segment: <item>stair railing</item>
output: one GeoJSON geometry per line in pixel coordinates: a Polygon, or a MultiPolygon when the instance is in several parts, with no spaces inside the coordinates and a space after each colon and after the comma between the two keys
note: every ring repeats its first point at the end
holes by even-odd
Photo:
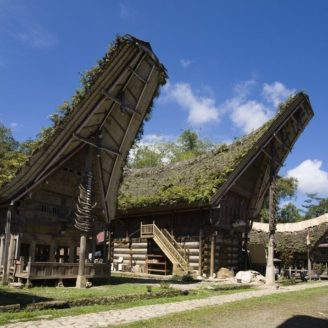
{"type": "Polygon", "coordinates": [[[185,259],[175,247],[175,245],[171,243],[171,242],[159,228],[154,224],[153,223],[153,228],[154,238],[155,238],[159,239],[165,249],[175,258],[177,263],[184,271],[188,271],[189,267],[187,262],[185,259]]]}

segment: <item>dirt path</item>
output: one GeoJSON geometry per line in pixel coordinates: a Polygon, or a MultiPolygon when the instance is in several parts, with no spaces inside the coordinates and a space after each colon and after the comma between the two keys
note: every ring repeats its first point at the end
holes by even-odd
{"type": "MultiPolygon", "coordinates": [[[[215,296],[203,299],[182,301],[180,302],[143,306],[119,310],[113,310],[105,312],[87,314],[75,316],[70,316],[58,318],[51,320],[41,320],[15,323],[1,326],[7,328],[49,328],[62,327],[81,328],[106,327],[109,325],[118,325],[131,322],[148,319],[190,310],[213,305],[220,305],[236,301],[249,299],[255,297],[259,297],[274,294],[282,294],[287,292],[301,290],[318,287],[328,286],[328,282],[321,282],[308,284],[284,287],[277,290],[273,288],[266,288],[233,294],[219,296],[215,296]]],[[[238,327],[245,327],[240,325],[238,327]]]]}

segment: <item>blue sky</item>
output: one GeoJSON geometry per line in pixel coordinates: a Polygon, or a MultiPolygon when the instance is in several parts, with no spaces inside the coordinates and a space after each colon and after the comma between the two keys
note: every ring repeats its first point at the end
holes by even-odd
{"type": "Polygon", "coordinates": [[[328,2],[323,0],[311,1],[302,0],[242,1],[137,1],[23,0],[0,0],[0,121],[11,127],[16,138],[22,140],[35,136],[41,128],[49,125],[48,116],[65,100],[71,97],[79,84],[79,74],[92,66],[104,53],[117,34],[129,33],[150,42],[154,50],[167,68],[170,80],[156,103],[151,121],[146,124],[144,142],[173,139],[184,129],[192,127],[203,136],[217,142],[226,142],[251,130],[273,115],[276,104],[294,90],[304,90],[308,93],[316,115],[295,146],[281,173],[296,176],[300,180],[298,202],[304,198],[304,193],[317,191],[321,196],[328,196],[328,157],[326,149],[328,115],[325,104],[328,82],[328,2]]]}

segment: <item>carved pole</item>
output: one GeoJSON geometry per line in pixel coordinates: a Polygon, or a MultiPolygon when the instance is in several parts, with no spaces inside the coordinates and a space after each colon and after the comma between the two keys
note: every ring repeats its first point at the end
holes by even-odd
{"type": "Polygon", "coordinates": [[[87,246],[87,239],[88,233],[92,232],[93,214],[93,209],[94,205],[93,202],[94,198],[93,183],[92,162],[93,156],[93,148],[88,145],[88,149],[84,172],[83,179],[79,187],[79,196],[76,204],[75,223],[76,228],[81,231],[80,244],[79,268],[76,283],[76,288],[85,288],[87,281],[85,273],[85,265],[87,246]]]}
{"type": "Polygon", "coordinates": [[[271,158],[271,182],[269,190],[269,235],[268,252],[267,256],[266,277],[266,285],[274,285],[275,281],[274,253],[275,238],[276,222],[276,178],[274,170],[274,151],[272,145],[271,158]]]}

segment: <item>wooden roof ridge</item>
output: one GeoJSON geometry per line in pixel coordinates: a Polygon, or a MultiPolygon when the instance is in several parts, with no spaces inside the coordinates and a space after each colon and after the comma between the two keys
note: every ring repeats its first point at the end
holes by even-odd
{"type": "MultiPolygon", "coordinates": [[[[147,86],[148,80],[135,70],[138,62],[144,65],[153,65],[152,70],[153,74],[149,94],[142,91],[140,97],[145,96],[142,100],[138,100],[137,105],[151,109],[154,97],[158,96],[160,86],[165,84],[167,76],[166,70],[153,51],[149,43],[138,39],[130,35],[126,35],[118,37],[102,59],[98,60],[97,65],[87,72],[84,77],[83,90],[78,90],[73,99],[71,107],[52,129],[51,137],[33,154],[10,181],[0,187],[0,204],[5,206],[9,202],[16,201],[41,182],[48,176],[57,169],[58,165],[66,161],[83,148],[82,135],[79,141],[76,133],[84,128],[95,114],[102,118],[97,111],[101,106],[100,102],[107,101],[117,105],[118,101],[109,95],[104,94],[106,88],[117,94],[120,90],[120,83],[128,84],[132,77],[147,86]],[[62,149],[67,148],[66,154],[62,149]]],[[[143,120],[148,113],[144,111],[138,114],[143,120]]],[[[105,115],[103,123],[109,116],[105,115]]],[[[134,137],[138,131],[133,131],[134,137]]],[[[139,131],[143,126],[139,125],[139,131]]]]}
{"type": "Polygon", "coordinates": [[[313,115],[313,111],[307,95],[303,92],[298,92],[281,104],[276,116],[251,133],[239,139],[235,140],[232,144],[219,147],[214,151],[199,156],[195,158],[176,163],[161,165],[153,168],[129,169],[125,170],[123,182],[120,189],[118,209],[124,212],[138,208],[170,206],[180,204],[217,204],[228,189],[232,187],[243,173],[252,163],[282,128],[286,122],[290,119],[298,108],[305,101],[306,112],[308,116],[295,133],[295,138],[290,141],[291,145],[284,145],[284,150],[281,161],[286,157],[297,138],[313,115]]]}

